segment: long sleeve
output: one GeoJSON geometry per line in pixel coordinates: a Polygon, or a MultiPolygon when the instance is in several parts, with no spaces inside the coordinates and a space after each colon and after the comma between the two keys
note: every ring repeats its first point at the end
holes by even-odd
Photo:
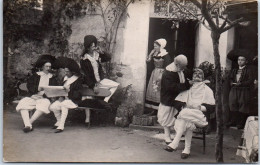
{"type": "Polygon", "coordinates": [[[49,86],[58,86],[59,85],[58,82],[57,77],[54,77],[50,78],[49,82],[49,86]]]}
{"type": "Polygon", "coordinates": [[[68,97],[74,102],[79,103],[77,102],[81,101],[82,95],[80,91],[83,87],[82,84],[82,80],[80,76],[75,82],[70,85],[70,92],[68,93],[68,97]]]}
{"type": "Polygon", "coordinates": [[[232,83],[234,83],[234,76],[237,70],[235,69],[233,69],[230,73],[228,77],[230,86],[232,86],[232,83]]]}
{"type": "Polygon", "coordinates": [[[90,62],[91,61],[85,60],[81,60],[80,62],[81,70],[83,71],[84,75],[84,80],[83,82],[87,84],[89,88],[94,88],[96,81],[94,74],[94,71],[90,62]]]}
{"type": "Polygon", "coordinates": [[[247,66],[246,69],[243,71],[244,73],[243,72],[244,76],[242,78],[241,85],[239,86],[244,87],[251,87],[249,86],[253,85],[253,80],[254,82],[253,76],[253,72],[252,74],[251,68],[250,70],[247,66]]]}
{"type": "Polygon", "coordinates": [[[173,102],[174,109],[175,108],[180,112],[182,108],[183,107],[187,104],[184,102],[179,101],[175,100],[173,102]]]}
{"type": "MultiPolygon", "coordinates": [[[[167,86],[168,85],[167,89],[172,92],[179,93],[185,90],[187,90],[187,88],[186,83],[172,83],[170,82],[174,82],[176,78],[177,77],[171,76],[167,76],[166,78],[168,82],[167,86]]],[[[186,79],[185,82],[187,81],[186,79]]]]}
{"type": "Polygon", "coordinates": [[[30,94],[32,95],[37,93],[38,91],[38,87],[40,79],[40,76],[39,76],[35,74],[33,75],[32,76],[28,78],[27,84],[27,88],[30,94]]]}
{"type": "MultiPolygon", "coordinates": [[[[186,83],[180,83],[179,77],[177,72],[171,72],[166,70],[163,74],[162,76],[161,85],[161,98],[160,102],[167,106],[174,106],[174,101],[177,95],[181,92],[188,89],[186,83]]],[[[184,76],[185,78],[185,75],[184,76]]]]}
{"type": "Polygon", "coordinates": [[[104,62],[110,61],[111,59],[111,55],[109,53],[105,52],[101,53],[99,53],[99,56],[101,59],[102,64],[104,62]]]}

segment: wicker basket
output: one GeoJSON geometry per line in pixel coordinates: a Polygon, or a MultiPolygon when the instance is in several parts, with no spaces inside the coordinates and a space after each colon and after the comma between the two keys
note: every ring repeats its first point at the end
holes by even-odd
{"type": "Polygon", "coordinates": [[[137,125],[147,126],[151,126],[155,125],[157,118],[156,116],[152,116],[142,115],[140,116],[133,116],[133,119],[132,124],[137,125]]]}

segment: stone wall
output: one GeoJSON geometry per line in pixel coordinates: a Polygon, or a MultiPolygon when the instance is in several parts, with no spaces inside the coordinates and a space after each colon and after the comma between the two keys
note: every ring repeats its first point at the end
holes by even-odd
{"type": "MultiPolygon", "coordinates": [[[[213,47],[211,36],[211,31],[210,31],[207,29],[201,24],[200,24],[197,30],[195,47],[195,64],[196,68],[200,64],[205,61],[209,61],[209,62],[214,64],[214,60],[213,47]]],[[[219,47],[220,59],[221,67],[226,68],[230,68],[230,62],[227,58],[227,53],[233,48],[234,38],[234,29],[230,29],[229,31],[222,33],[220,38],[219,41],[219,47]]]]}
{"type": "MultiPolygon", "coordinates": [[[[145,88],[146,76],[146,65],[145,61],[147,54],[148,35],[149,23],[149,12],[150,0],[144,1],[137,1],[129,6],[127,11],[129,16],[120,24],[118,31],[116,43],[115,52],[112,56],[111,64],[113,68],[111,78],[112,79],[120,83],[119,89],[121,89],[131,85],[131,94],[135,99],[134,103],[140,107],[139,110],[135,110],[134,114],[143,114],[143,109],[145,88]]],[[[69,55],[78,58],[82,51],[82,46],[83,40],[85,35],[95,35],[99,39],[105,35],[104,26],[100,15],[87,15],[85,17],[72,22],[72,34],[69,39],[70,51],[69,55]]]]}

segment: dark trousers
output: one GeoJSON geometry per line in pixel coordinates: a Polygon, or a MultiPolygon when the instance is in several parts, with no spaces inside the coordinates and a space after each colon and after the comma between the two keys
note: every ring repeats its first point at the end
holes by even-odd
{"type": "Polygon", "coordinates": [[[250,103],[250,89],[246,87],[232,87],[229,96],[229,103],[230,111],[238,111],[242,113],[249,113],[250,103]]]}
{"type": "Polygon", "coordinates": [[[245,123],[247,119],[248,115],[247,113],[243,113],[238,111],[231,111],[230,115],[230,119],[231,123],[234,123],[232,124],[239,126],[237,125],[244,126],[245,123]]]}

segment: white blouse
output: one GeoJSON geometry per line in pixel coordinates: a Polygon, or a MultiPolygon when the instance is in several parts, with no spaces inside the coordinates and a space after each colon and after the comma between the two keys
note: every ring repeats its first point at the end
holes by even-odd
{"type": "Polygon", "coordinates": [[[96,53],[95,52],[93,57],[88,54],[85,54],[84,58],[82,59],[88,59],[90,61],[93,68],[96,81],[99,82],[100,80],[100,78],[98,70],[98,64],[97,60],[99,59],[99,54],[96,53]]]}
{"type": "MultiPolygon", "coordinates": [[[[49,86],[49,80],[53,75],[50,73],[46,74],[42,71],[36,73],[40,76],[39,86],[38,84],[38,91],[40,87],[49,86]]],[[[44,91],[41,91],[37,94],[43,95],[44,93],[44,91]]]]}

